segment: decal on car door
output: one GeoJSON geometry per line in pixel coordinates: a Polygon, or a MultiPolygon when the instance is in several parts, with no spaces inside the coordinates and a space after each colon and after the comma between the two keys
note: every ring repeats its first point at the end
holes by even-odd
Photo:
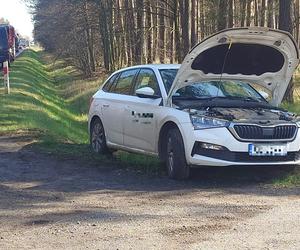
{"type": "Polygon", "coordinates": [[[154,114],[152,113],[141,113],[134,111],[132,111],[132,116],[134,117],[133,122],[139,122],[141,119],[141,124],[151,124],[152,122],[148,120],[154,118],[154,114]],[[147,119],[148,118],[150,119],[147,119]]]}

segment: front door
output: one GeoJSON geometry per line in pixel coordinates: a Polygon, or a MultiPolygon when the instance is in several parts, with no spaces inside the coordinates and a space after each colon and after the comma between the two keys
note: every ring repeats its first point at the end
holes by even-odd
{"type": "MultiPolygon", "coordinates": [[[[160,105],[162,99],[140,98],[136,96],[132,96],[125,107],[124,118],[124,145],[131,148],[142,150],[149,152],[155,152],[156,148],[157,122],[157,115],[159,111],[162,107],[160,105]]],[[[143,87],[151,87],[154,91],[156,95],[161,96],[159,86],[154,72],[150,69],[141,69],[137,77],[136,83],[133,92],[135,93],[136,90],[143,87]]]]}

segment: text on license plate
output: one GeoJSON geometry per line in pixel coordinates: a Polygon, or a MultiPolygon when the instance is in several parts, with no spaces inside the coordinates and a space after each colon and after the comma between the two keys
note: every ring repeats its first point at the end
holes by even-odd
{"type": "Polygon", "coordinates": [[[287,154],[287,145],[284,144],[280,145],[271,145],[253,144],[249,144],[249,155],[252,156],[286,156],[287,154]]]}

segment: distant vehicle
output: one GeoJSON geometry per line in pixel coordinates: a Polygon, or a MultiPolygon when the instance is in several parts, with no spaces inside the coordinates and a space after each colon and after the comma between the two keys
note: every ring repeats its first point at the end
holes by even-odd
{"type": "Polygon", "coordinates": [[[189,52],[181,65],[148,65],[136,66],[120,70],[112,74],[91,100],[89,115],[89,127],[91,148],[97,153],[105,153],[112,149],[119,149],[140,153],[159,156],[162,161],[166,163],[169,177],[176,179],[185,179],[189,177],[190,167],[201,166],[254,166],[269,165],[286,166],[300,164],[300,117],[278,107],[282,100],[294,71],[299,64],[299,51],[296,43],[290,34],[276,30],[252,27],[250,28],[239,28],[222,31],[202,41],[189,52]],[[259,89],[264,89],[270,93],[271,101],[266,100],[267,92],[263,92],[259,89]]]}
{"type": "Polygon", "coordinates": [[[15,39],[15,46],[16,52],[19,52],[20,46],[20,39],[19,34],[16,34],[15,39]]]}
{"type": "Polygon", "coordinates": [[[8,38],[7,33],[5,28],[0,27],[0,61],[1,65],[4,61],[6,61],[8,57],[8,38]]]}
{"type": "Polygon", "coordinates": [[[0,62],[1,64],[6,61],[10,62],[14,61],[16,54],[16,40],[15,42],[16,37],[15,30],[13,26],[9,25],[0,25],[0,62]]]}
{"type": "Polygon", "coordinates": [[[29,47],[29,41],[23,38],[20,38],[20,41],[19,46],[21,49],[25,49],[25,48],[29,47]]]}

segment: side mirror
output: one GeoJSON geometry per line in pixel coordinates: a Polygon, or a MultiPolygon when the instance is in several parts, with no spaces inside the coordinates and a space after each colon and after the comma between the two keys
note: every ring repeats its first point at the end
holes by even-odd
{"type": "Polygon", "coordinates": [[[150,87],[143,87],[141,88],[136,90],[136,92],[135,92],[138,97],[143,98],[148,98],[155,99],[160,98],[159,96],[155,95],[155,91],[150,87]]]}
{"type": "Polygon", "coordinates": [[[269,94],[261,90],[260,89],[259,93],[264,99],[268,99],[269,98],[269,94]]]}

